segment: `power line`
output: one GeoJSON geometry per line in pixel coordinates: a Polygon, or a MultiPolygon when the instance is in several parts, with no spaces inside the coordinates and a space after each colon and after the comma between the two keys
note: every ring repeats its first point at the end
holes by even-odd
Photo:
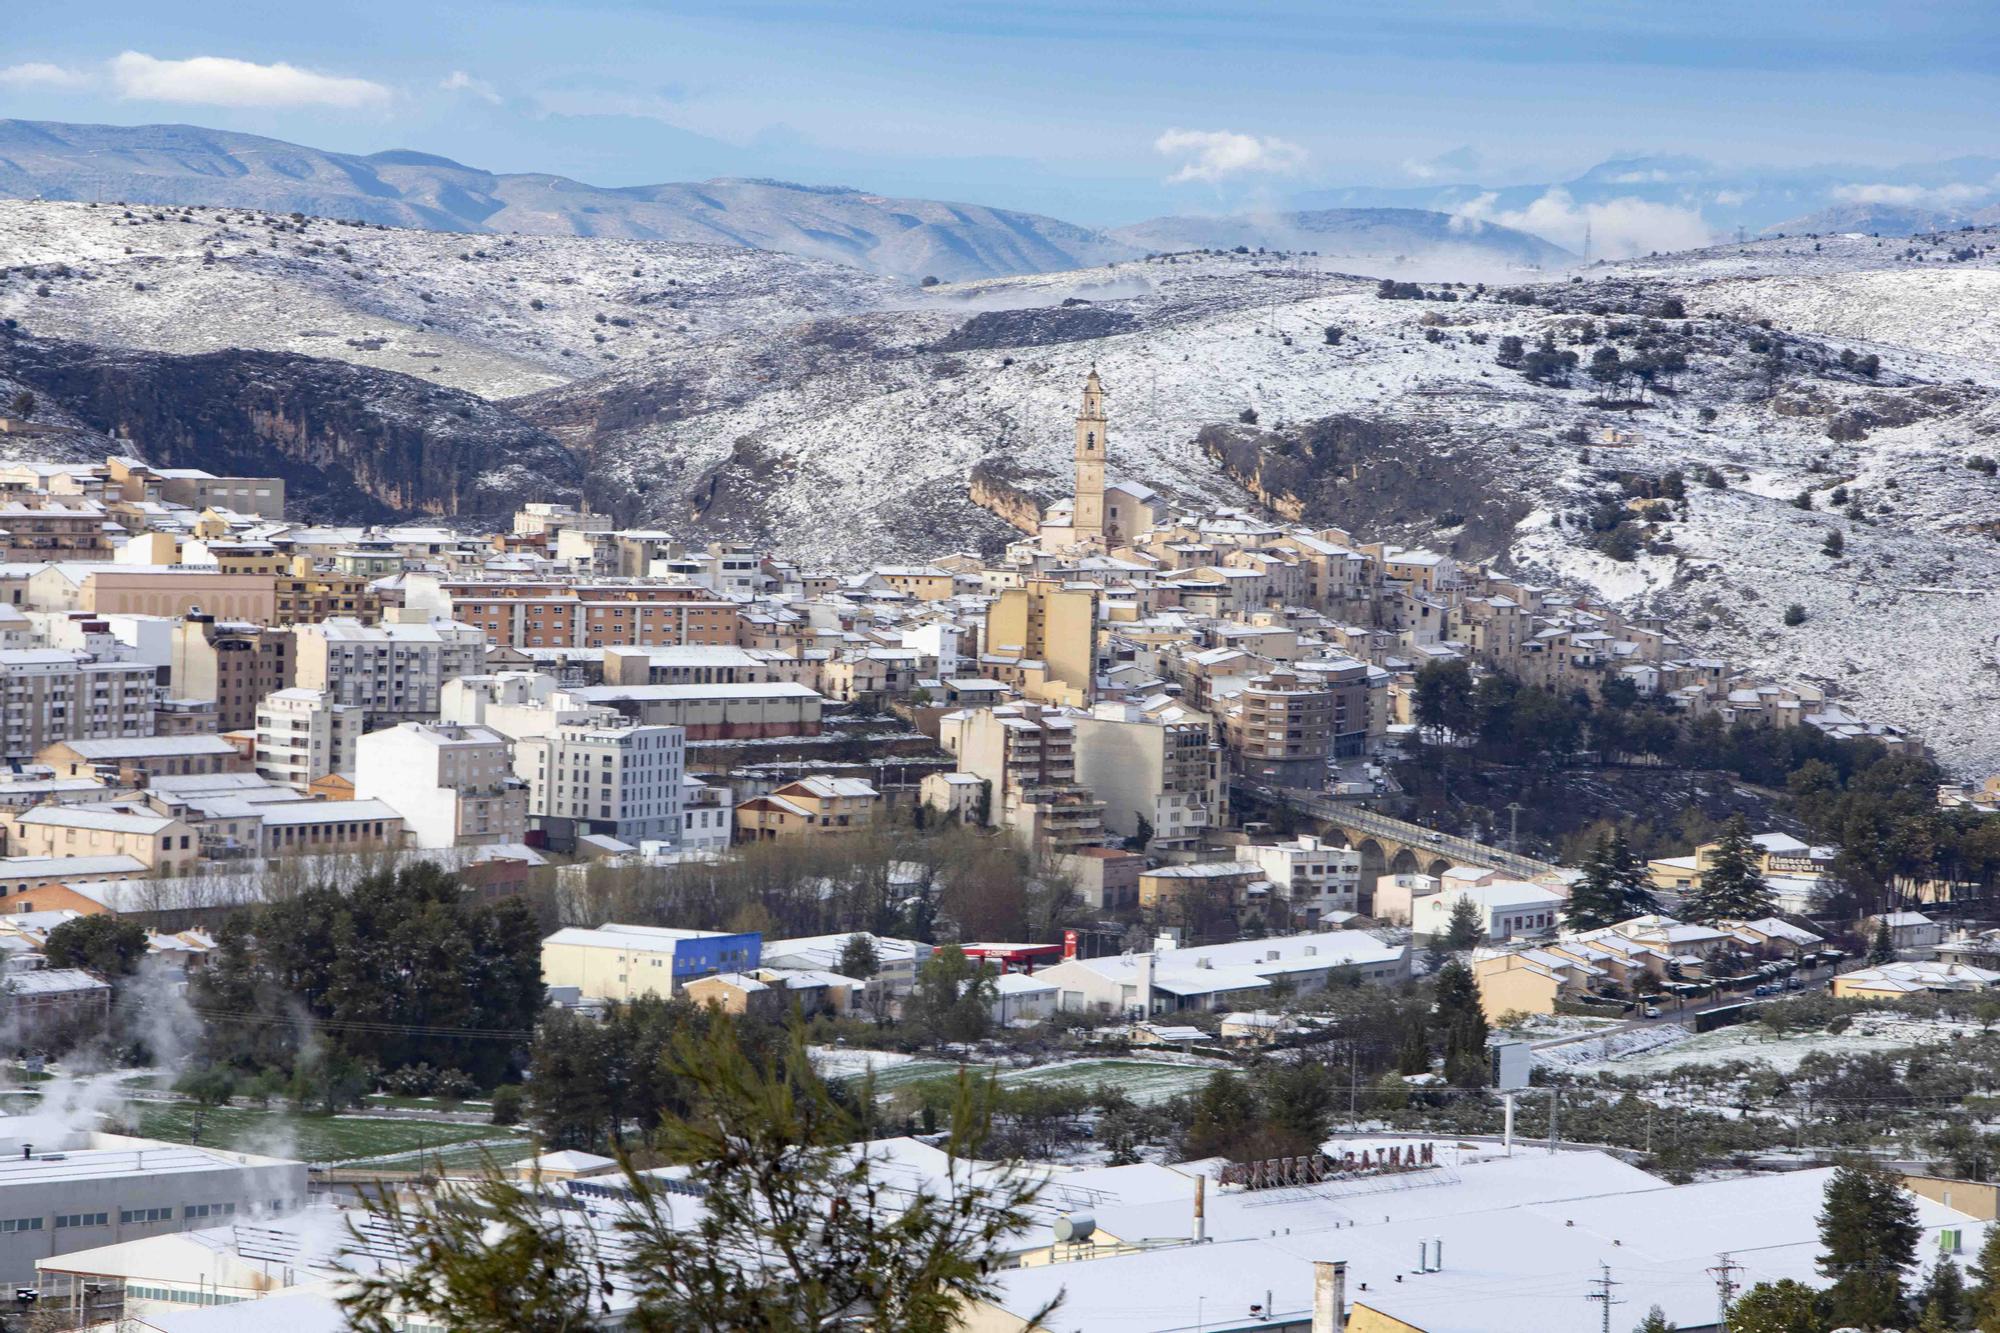
{"type": "Polygon", "coordinates": [[[1716,1255],[1716,1266],[1709,1270],[1716,1280],[1716,1327],[1723,1330],[1730,1326],[1730,1305],[1736,1304],[1736,1275],[1742,1272],[1742,1266],[1727,1255],[1716,1255]]]}
{"type": "Polygon", "coordinates": [[[1624,1303],[1612,1296],[1612,1288],[1621,1284],[1612,1279],[1608,1265],[1600,1260],[1601,1275],[1590,1284],[1599,1289],[1586,1295],[1584,1299],[1601,1304],[1602,1333],[1611,1333],[1611,1312],[1614,1305],[1624,1303]]]}

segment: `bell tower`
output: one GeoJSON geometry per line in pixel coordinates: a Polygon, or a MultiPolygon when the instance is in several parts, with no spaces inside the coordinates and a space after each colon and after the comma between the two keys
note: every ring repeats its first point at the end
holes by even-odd
{"type": "Polygon", "coordinates": [[[1102,388],[1097,371],[1093,366],[1085,383],[1082,406],[1076,421],[1075,464],[1075,483],[1072,525],[1074,539],[1078,542],[1103,539],[1105,527],[1105,461],[1108,425],[1105,413],[1102,388]]]}

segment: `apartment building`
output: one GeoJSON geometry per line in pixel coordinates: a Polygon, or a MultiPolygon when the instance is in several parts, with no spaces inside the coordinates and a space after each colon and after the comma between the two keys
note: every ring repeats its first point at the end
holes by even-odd
{"type": "Polygon", "coordinates": [[[1324,784],[1333,744],[1335,692],[1283,668],[1253,678],[1224,700],[1223,720],[1226,735],[1241,772],[1250,779],[1284,787],[1318,788],[1324,784]]]}
{"type": "Polygon", "coordinates": [[[528,786],[528,814],[538,825],[572,835],[605,835],[636,846],[643,840],[673,841],[681,832],[686,737],[677,727],[558,725],[543,735],[522,738],[515,744],[514,771],[528,786]]]}
{"type": "Polygon", "coordinates": [[[837,837],[865,832],[872,824],[879,794],[871,784],[861,779],[810,775],[738,804],[735,813],[735,835],[739,841],[750,842],[806,838],[837,837]]]}
{"type": "Polygon", "coordinates": [[[1243,859],[1256,863],[1295,916],[1314,925],[1336,912],[1355,912],[1359,910],[1361,855],[1345,847],[1332,847],[1313,835],[1303,835],[1278,844],[1245,846],[1241,852],[1243,859]]]}
{"type": "Polygon", "coordinates": [[[158,696],[156,669],[143,663],[96,660],[91,654],[53,649],[0,649],[0,758],[24,760],[61,740],[151,736],[156,727],[155,708],[158,696]]]}
{"type": "Polygon", "coordinates": [[[526,834],[529,792],[512,770],[507,739],[489,728],[448,723],[408,722],[361,736],[353,772],[356,798],[380,800],[401,813],[410,845],[430,849],[522,842],[526,834]]]}
{"type": "Polygon", "coordinates": [[[272,692],[256,707],[253,761],[257,773],[270,781],[302,791],[329,774],[354,772],[358,744],[365,727],[365,712],[359,706],[339,703],[326,690],[295,687],[272,692]]]}
{"type": "Polygon", "coordinates": [[[173,629],[168,687],[174,697],[214,701],[221,730],[241,730],[255,726],[260,701],[291,683],[295,637],[285,629],[225,620],[204,612],[186,616],[173,629]]]}
{"type": "Polygon", "coordinates": [[[591,513],[588,509],[563,503],[530,502],[512,516],[512,530],[516,535],[549,538],[566,529],[588,532],[608,532],[616,526],[612,515],[591,513]]]}
{"type": "Polygon", "coordinates": [[[229,741],[215,734],[201,735],[109,737],[54,742],[35,753],[36,762],[48,766],[59,778],[91,777],[119,787],[139,787],[160,776],[199,776],[246,771],[250,767],[243,753],[229,741]]]}
{"type": "Polygon", "coordinates": [[[1096,653],[1095,640],[1099,590],[1093,585],[1072,585],[1056,579],[1038,577],[1001,592],[989,607],[985,619],[983,672],[1005,680],[1004,662],[1024,668],[1031,662],[1043,668],[1031,683],[1030,695],[1045,702],[1084,706],[1093,698],[1096,653]]]}
{"type": "Polygon", "coordinates": [[[1023,846],[1044,847],[1058,855],[1105,843],[1104,804],[1077,776],[1074,717],[1032,703],[955,711],[940,718],[940,744],[955,757],[957,771],[975,776],[987,784],[986,816],[990,826],[1007,828],[1023,846]]]}
{"type": "Polygon", "coordinates": [[[130,502],[158,501],[195,510],[217,509],[269,519],[284,518],[285,481],[277,477],[222,477],[197,468],[155,468],[128,456],[113,456],[106,461],[107,490],[130,502]]]}
{"type": "Polygon", "coordinates": [[[374,591],[370,577],[318,565],[309,555],[290,555],[273,580],[277,623],[287,625],[313,623],[336,617],[352,618],[366,625],[378,624],[382,617],[381,597],[374,591]]]}
{"type": "Polygon", "coordinates": [[[451,678],[482,673],[486,655],[486,635],[475,627],[446,620],[365,625],[358,620],[338,617],[296,628],[296,685],[329,693],[337,702],[363,707],[371,724],[437,718],[440,710],[440,689],[451,678]]]}
{"type": "Polygon", "coordinates": [[[773,737],[804,737],[821,735],[823,700],[819,693],[802,684],[775,681],[758,683],[687,685],[588,686],[563,691],[563,697],[576,705],[610,709],[641,724],[682,727],[690,741],[758,739],[773,737]]]}
{"type": "Polygon", "coordinates": [[[23,810],[0,810],[0,848],[8,858],[75,857],[130,857],[152,871],[170,871],[198,860],[199,850],[194,829],[178,818],[162,815],[138,803],[42,805],[23,810]]]}
{"type": "Polygon", "coordinates": [[[1148,851],[1189,851],[1199,846],[1206,832],[1227,823],[1223,754],[1206,719],[1180,712],[1173,718],[1155,718],[1134,704],[1100,703],[1087,713],[1069,716],[1073,728],[1076,780],[1103,802],[1103,827],[1125,839],[1149,834],[1148,851]]]}
{"type": "Polygon", "coordinates": [[[406,582],[406,605],[448,616],[480,630],[488,643],[519,648],[593,648],[696,644],[735,646],[739,635],[738,605],[698,586],[611,581],[455,579],[413,574],[406,582]]]}
{"type": "Polygon", "coordinates": [[[88,611],[99,615],[130,614],[176,617],[205,613],[221,619],[269,626],[277,620],[274,581],[271,575],[225,574],[214,568],[110,563],[100,565],[58,564],[30,579],[28,600],[39,609],[88,611]]]}
{"type": "Polygon", "coordinates": [[[60,501],[38,497],[0,501],[0,557],[9,562],[109,560],[112,552],[113,523],[104,506],[93,500],[60,501]]]}

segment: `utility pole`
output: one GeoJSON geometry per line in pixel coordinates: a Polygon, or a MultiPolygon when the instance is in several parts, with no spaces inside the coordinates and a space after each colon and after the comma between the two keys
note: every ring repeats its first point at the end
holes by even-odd
{"type": "Polygon", "coordinates": [[[1559,1140],[1558,1126],[1559,1122],[1560,1096],[1560,1086],[1551,1086],[1550,1126],[1549,1131],[1549,1149],[1552,1154],[1557,1151],[1559,1140]]]}
{"type": "Polygon", "coordinates": [[[1601,1276],[1590,1284],[1599,1289],[1586,1295],[1584,1299],[1600,1303],[1601,1309],[1601,1326],[1603,1333],[1610,1333],[1612,1307],[1623,1302],[1612,1298],[1612,1288],[1620,1284],[1611,1277],[1608,1265],[1600,1261],[1601,1276]]]}
{"type": "Polygon", "coordinates": [[[1718,1327],[1727,1328],[1729,1310],[1732,1305],[1736,1287],[1734,1273],[1741,1270],[1741,1266],[1735,1264],[1727,1252],[1718,1255],[1718,1265],[1707,1270],[1716,1280],[1718,1299],[1718,1327]]]}

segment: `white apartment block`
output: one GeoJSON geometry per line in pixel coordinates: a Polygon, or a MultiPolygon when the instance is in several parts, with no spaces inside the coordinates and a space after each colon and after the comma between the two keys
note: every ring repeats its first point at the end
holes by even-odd
{"type": "Polygon", "coordinates": [[[511,741],[545,735],[562,725],[618,725],[617,710],[578,701],[560,690],[555,676],[533,671],[512,671],[462,677],[446,682],[440,692],[440,719],[447,722],[487,727],[511,741]]]}
{"type": "Polygon", "coordinates": [[[361,736],[354,769],[355,797],[379,800],[401,812],[409,844],[425,850],[522,842],[526,831],[528,792],[511,769],[507,739],[489,728],[448,723],[408,722],[361,736]]]}
{"type": "Polygon", "coordinates": [[[449,620],[365,625],[354,619],[338,617],[297,627],[296,685],[328,691],[337,702],[365,708],[370,721],[384,723],[435,718],[439,712],[442,685],[455,677],[478,674],[484,670],[487,643],[483,630],[449,620]]]}
{"type": "Polygon", "coordinates": [[[1301,835],[1294,840],[1273,845],[1249,846],[1239,850],[1239,857],[1259,865],[1277,893],[1286,899],[1294,913],[1302,914],[1315,924],[1335,912],[1358,912],[1361,863],[1361,854],[1350,849],[1330,846],[1315,836],[1301,835]]]}
{"type": "Polygon", "coordinates": [[[266,696],[256,708],[254,766],[260,777],[303,791],[312,783],[333,773],[352,772],[365,721],[363,708],[336,702],[327,690],[289,687],[266,696]]]}
{"type": "Polygon", "coordinates": [[[679,727],[562,725],[543,735],[520,739],[515,746],[514,771],[529,785],[529,814],[538,820],[570,823],[578,834],[608,835],[637,846],[643,840],[674,841],[683,831],[683,781],[685,766],[685,735],[679,727]]]}
{"type": "Polygon", "coordinates": [[[1143,818],[1152,830],[1148,850],[1189,850],[1199,847],[1205,832],[1226,822],[1223,753],[1204,720],[1156,720],[1134,706],[1105,702],[1086,714],[1073,714],[1076,779],[1104,803],[1103,827],[1123,837],[1137,837],[1143,818]]]}
{"type": "Polygon", "coordinates": [[[156,668],[143,663],[95,660],[90,654],[56,649],[0,649],[0,759],[29,759],[46,745],[70,740],[145,737],[155,733],[155,709],[158,693],[156,668]]]}

